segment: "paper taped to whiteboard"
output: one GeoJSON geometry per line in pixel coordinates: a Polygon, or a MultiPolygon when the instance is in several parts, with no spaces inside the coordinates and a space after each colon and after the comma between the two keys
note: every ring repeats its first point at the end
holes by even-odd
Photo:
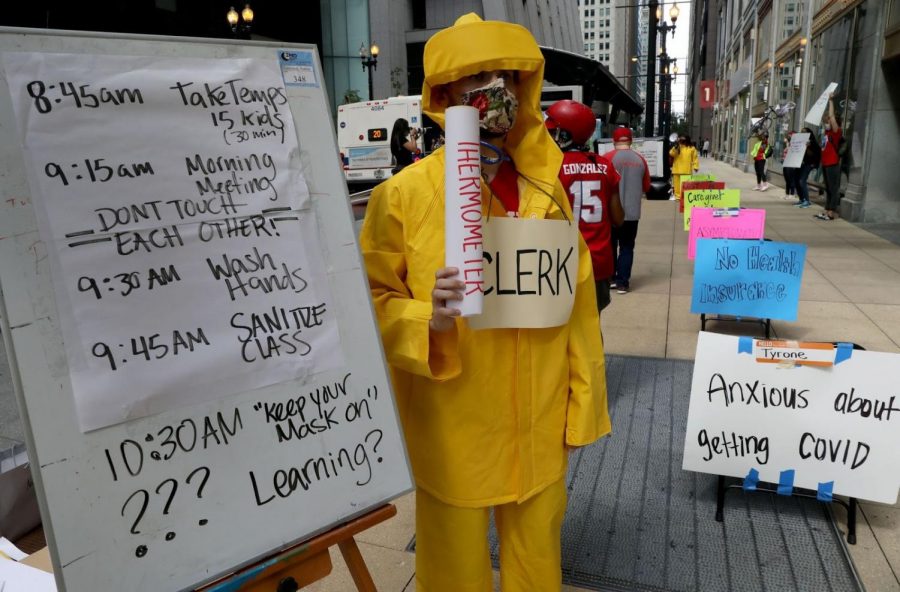
{"type": "Polygon", "coordinates": [[[84,431],[328,370],[341,365],[343,358],[315,219],[299,161],[299,142],[276,60],[168,58],[5,53],[4,58],[41,235],[48,247],[79,421],[84,431]]]}

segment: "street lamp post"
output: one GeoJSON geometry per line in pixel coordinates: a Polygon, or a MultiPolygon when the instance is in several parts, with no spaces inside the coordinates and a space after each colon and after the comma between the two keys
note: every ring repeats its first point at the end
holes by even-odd
{"type": "Polygon", "coordinates": [[[665,53],[661,57],[662,76],[660,110],[660,131],[665,138],[668,138],[671,132],[672,98],[671,100],[672,88],[672,83],[675,77],[678,73],[677,58],[669,58],[665,53]]]}
{"type": "Polygon", "coordinates": [[[657,11],[659,7],[659,0],[650,0],[648,7],[649,9],[649,17],[647,59],[647,73],[646,92],[645,115],[645,137],[649,138],[654,135],[654,115],[656,87],[656,73],[655,69],[656,63],[653,57],[656,51],[657,35],[657,11]]]}
{"type": "Polygon", "coordinates": [[[656,7],[656,20],[662,22],[656,27],[661,35],[661,46],[659,58],[660,62],[660,69],[664,71],[664,75],[660,89],[659,131],[667,138],[669,134],[666,123],[671,117],[671,78],[668,71],[670,62],[672,62],[667,53],[666,44],[668,33],[672,32],[673,38],[676,27],[676,23],[679,15],[679,10],[677,4],[673,4],[669,13],[671,24],[667,24],[662,18],[663,9],[662,5],[656,7]]]}
{"type": "Polygon", "coordinates": [[[368,72],[368,91],[369,101],[373,100],[373,72],[377,67],[377,60],[379,52],[379,47],[373,43],[369,49],[366,48],[364,42],[360,47],[359,54],[361,61],[363,70],[368,72]]]}
{"type": "MultiPolygon", "coordinates": [[[[663,4],[656,0],[650,0],[648,4],[649,14],[648,42],[647,87],[645,123],[645,137],[652,137],[654,133],[654,124],[656,93],[656,61],[654,57],[656,53],[657,39],[657,33],[661,33],[662,37],[661,57],[666,54],[666,37],[670,31],[674,37],[675,25],[680,13],[677,3],[673,4],[669,12],[671,24],[667,24],[662,18],[663,4]]],[[[661,104],[659,115],[660,124],[659,128],[663,128],[664,114],[661,104]]],[[[665,91],[661,85],[660,92],[660,100],[665,91]]]]}
{"type": "Polygon", "coordinates": [[[239,13],[232,5],[226,14],[226,20],[230,27],[233,34],[237,37],[245,39],[250,39],[250,34],[254,17],[254,12],[248,3],[239,13]]]}

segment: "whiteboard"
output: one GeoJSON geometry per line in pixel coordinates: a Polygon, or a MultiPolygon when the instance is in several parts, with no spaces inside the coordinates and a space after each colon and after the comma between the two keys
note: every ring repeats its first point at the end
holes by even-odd
{"type": "MultiPolygon", "coordinates": [[[[298,249],[313,243],[318,252],[297,253],[322,262],[324,305],[339,346],[287,379],[267,367],[251,385],[243,377],[212,376],[206,383],[217,385],[182,399],[173,391],[156,403],[90,427],[79,423],[72,378],[72,340],[64,341],[60,311],[72,311],[57,246],[39,231],[47,214],[42,191],[32,195],[32,182],[41,175],[34,155],[25,157],[19,131],[24,124],[15,117],[5,70],[0,59],[0,315],[20,410],[24,421],[43,520],[60,590],[74,592],[104,590],[189,590],[363,513],[411,489],[412,481],[353,225],[324,90],[321,66],[314,46],[0,29],[0,54],[24,52],[94,56],[139,56],[157,61],[215,60],[222,65],[249,59],[280,63],[288,107],[299,144],[295,171],[309,190],[291,211],[301,219],[313,219],[304,242],[291,243],[298,249]],[[320,413],[333,419],[324,430],[311,423],[320,413]]],[[[177,306],[192,308],[198,316],[224,305],[222,294],[202,288],[187,291],[177,306]]],[[[172,364],[154,360],[160,383],[170,378],[172,364]]],[[[97,146],[87,144],[65,163],[91,157],[97,146]]],[[[79,134],[78,110],[59,127],[79,134]]],[[[143,305],[134,305],[134,324],[149,316],[143,305]]],[[[142,384],[117,385],[125,397],[142,384]]],[[[249,250],[256,238],[239,239],[236,243],[249,250]]],[[[177,151],[181,142],[174,137],[169,150],[177,151]]],[[[140,364],[136,352],[122,358],[140,364]]],[[[135,133],[134,146],[149,140],[135,133]]],[[[186,286],[194,277],[183,273],[186,286]]]]}

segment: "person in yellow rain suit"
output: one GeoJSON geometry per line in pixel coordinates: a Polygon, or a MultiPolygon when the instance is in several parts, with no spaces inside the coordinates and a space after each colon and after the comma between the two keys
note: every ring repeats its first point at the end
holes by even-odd
{"type": "Polygon", "coordinates": [[[682,177],[696,173],[699,169],[699,160],[697,150],[688,136],[679,136],[677,143],[670,149],[669,154],[672,159],[671,173],[674,181],[674,192],[676,199],[681,200],[682,196],[681,183],[682,185],[682,177]]]}
{"type": "MultiPolygon", "coordinates": [[[[360,241],[416,483],[416,574],[418,591],[486,592],[493,589],[488,540],[489,509],[493,506],[500,539],[501,582],[504,591],[561,590],[561,526],[566,504],[565,476],[569,449],[589,444],[610,432],[603,353],[590,254],[583,240],[579,239],[577,280],[573,310],[567,325],[541,329],[471,329],[454,306],[464,286],[444,264],[444,150],[440,149],[375,188],[369,202],[360,241]]],[[[545,61],[532,35],[520,25],[482,20],[471,13],[429,39],[424,52],[423,106],[427,114],[443,128],[445,108],[461,103],[481,108],[483,215],[572,220],[568,199],[557,178],[563,157],[545,128],[538,106],[545,61]]]]}

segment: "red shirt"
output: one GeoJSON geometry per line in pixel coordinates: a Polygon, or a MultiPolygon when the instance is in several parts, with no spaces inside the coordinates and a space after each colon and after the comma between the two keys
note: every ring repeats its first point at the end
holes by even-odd
{"type": "Polygon", "coordinates": [[[839,163],[839,156],[837,150],[842,135],[841,131],[826,130],[822,148],[822,152],[821,163],[823,167],[832,166],[839,163]]]}
{"type": "Polygon", "coordinates": [[[519,206],[518,183],[518,174],[514,166],[508,161],[502,161],[494,178],[488,185],[491,191],[501,202],[507,212],[511,212],[517,215],[519,206]]]}
{"type": "Polygon", "coordinates": [[[766,141],[760,141],[760,145],[758,150],[755,156],[754,160],[758,161],[762,160],[766,160],[765,152],[766,152],[768,145],[766,141]]]}
{"type": "Polygon", "coordinates": [[[573,207],[573,212],[580,200],[581,207],[579,227],[591,253],[595,280],[603,280],[612,276],[614,270],[611,240],[611,225],[609,217],[610,200],[613,193],[617,190],[620,178],[611,162],[606,157],[590,152],[566,151],[559,177],[573,207]]]}

